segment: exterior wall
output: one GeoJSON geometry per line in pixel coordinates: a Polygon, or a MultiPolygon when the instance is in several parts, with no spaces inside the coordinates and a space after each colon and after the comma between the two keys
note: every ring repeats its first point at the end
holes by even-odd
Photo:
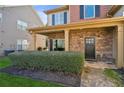
{"type": "Polygon", "coordinates": [[[110,8],[110,6],[105,5],[101,5],[100,8],[100,17],[89,19],[80,19],[80,6],[78,5],[71,5],[69,6],[70,18],[70,23],[77,22],[85,20],[91,20],[99,18],[105,18],[107,13],[110,8]]]}
{"type": "Polygon", "coordinates": [[[46,48],[46,36],[45,36],[38,34],[36,36],[36,49],[39,47],[46,48]]]}
{"type": "Polygon", "coordinates": [[[17,28],[17,20],[21,20],[27,23],[28,25],[28,27],[35,27],[43,25],[43,24],[40,20],[39,18],[34,12],[31,6],[17,6],[13,7],[1,7],[0,9],[0,13],[4,14],[3,15],[2,25],[0,29],[0,40],[1,40],[0,42],[4,44],[0,47],[0,51],[2,51],[6,49],[16,49],[17,41],[17,40],[24,39],[28,40],[29,45],[29,49],[31,49],[32,45],[31,46],[32,41],[32,37],[31,34],[28,33],[28,31],[18,31],[17,28]]]}
{"type": "Polygon", "coordinates": [[[113,17],[119,17],[124,16],[123,13],[124,15],[123,11],[124,13],[124,6],[122,6],[114,15],[113,17]]]}
{"type": "Polygon", "coordinates": [[[107,31],[103,29],[86,29],[88,30],[76,31],[70,31],[70,40],[69,38],[70,42],[69,46],[70,51],[80,51],[84,53],[85,53],[85,37],[95,37],[96,47],[96,58],[99,54],[100,55],[102,59],[113,58],[113,53],[112,55],[113,51],[113,31],[111,30],[107,31]]]}
{"type": "Polygon", "coordinates": [[[48,39],[64,39],[64,32],[58,32],[56,33],[52,33],[46,35],[50,38],[48,39]]]}
{"type": "MultiPolygon", "coordinates": [[[[48,26],[51,26],[52,24],[52,14],[60,13],[63,12],[61,13],[67,12],[67,23],[70,23],[69,16],[69,11],[67,10],[63,10],[65,11],[55,12],[57,13],[52,13],[47,15],[47,22],[48,26]]],[[[64,20],[64,19],[63,18],[63,20],[64,20]]]]}

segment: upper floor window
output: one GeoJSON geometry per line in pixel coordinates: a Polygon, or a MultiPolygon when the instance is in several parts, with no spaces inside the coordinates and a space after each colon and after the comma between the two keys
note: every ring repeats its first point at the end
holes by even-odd
{"type": "Polygon", "coordinates": [[[28,26],[26,22],[19,20],[17,20],[17,29],[22,31],[26,31],[26,30],[28,26]]]}
{"type": "Polygon", "coordinates": [[[0,23],[2,23],[2,13],[0,13],[0,23]]]}
{"type": "Polygon", "coordinates": [[[100,16],[100,6],[98,5],[80,5],[80,19],[86,19],[98,17],[100,16]]]}
{"type": "Polygon", "coordinates": [[[95,16],[95,6],[93,5],[85,5],[84,8],[84,18],[94,18],[95,16]]]}
{"type": "Polygon", "coordinates": [[[52,21],[51,19],[52,23],[51,21],[52,25],[67,24],[67,12],[61,12],[59,13],[52,14],[52,21]]]}

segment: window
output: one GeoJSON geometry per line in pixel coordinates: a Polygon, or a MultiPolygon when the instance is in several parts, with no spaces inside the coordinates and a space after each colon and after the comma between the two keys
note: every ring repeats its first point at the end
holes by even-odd
{"type": "Polygon", "coordinates": [[[52,25],[54,25],[67,24],[67,12],[62,12],[58,13],[52,14],[52,23],[51,21],[52,25]]]}
{"type": "Polygon", "coordinates": [[[0,13],[0,23],[2,23],[2,13],[0,13]]]}
{"type": "Polygon", "coordinates": [[[64,20],[63,22],[64,18],[64,15],[62,11],[60,14],[60,24],[64,24],[64,20]]]}
{"type": "Polygon", "coordinates": [[[64,51],[64,47],[65,47],[64,43],[64,39],[53,39],[53,50],[56,51],[64,51]]]}
{"type": "Polygon", "coordinates": [[[64,48],[64,40],[58,40],[57,45],[58,48],[64,48]]]}
{"type": "Polygon", "coordinates": [[[27,23],[20,20],[18,20],[17,23],[17,29],[22,31],[26,31],[27,27],[28,27],[27,23]]]}
{"type": "Polygon", "coordinates": [[[27,40],[17,40],[17,50],[26,50],[28,48],[28,44],[27,40]]]}
{"type": "Polygon", "coordinates": [[[100,16],[100,5],[80,5],[80,19],[86,19],[98,17],[100,16]]]}
{"type": "Polygon", "coordinates": [[[94,18],[95,16],[95,6],[93,5],[85,5],[84,8],[84,18],[94,18]]]}
{"type": "Polygon", "coordinates": [[[123,11],[123,15],[124,17],[124,13],[123,11]]]}

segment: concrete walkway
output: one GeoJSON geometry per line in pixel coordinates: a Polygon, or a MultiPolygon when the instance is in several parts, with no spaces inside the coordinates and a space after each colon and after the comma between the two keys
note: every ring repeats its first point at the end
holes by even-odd
{"type": "Polygon", "coordinates": [[[86,63],[85,65],[85,69],[82,74],[81,79],[81,87],[115,87],[115,84],[112,82],[103,74],[104,68],[117,68],[113,65],[109,65],[102,63],[97,63],[89,64],[91,63],[86,63]]]}
{"type": "Polygon", "coordinates": [[[111,68],[112,69],[116,69],[118,68],[114,65],[116,64],[108,64],[104,62],[94,62],[90,61],[92,62],[88,61],[85,61],[85,67],[89,67],[99,69],[111,68]]]}

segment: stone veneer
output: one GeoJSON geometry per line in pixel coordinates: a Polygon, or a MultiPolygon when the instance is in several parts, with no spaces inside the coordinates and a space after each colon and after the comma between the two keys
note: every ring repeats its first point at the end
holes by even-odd
{"type": "MultiPolygon", "coordinates": [[[[69,36],[69,51],[79,51],[84,53],[85,51],[85,37],[95,37],[96,51],[96,57],[97,61],[98,59],[102,61],[113,61],[113,30],[111,29],[104,29],[100,28],[102,29],[91,29],[79,30],[81,31],[77,30],[70,31],[69,36]]],[[[64,39],[64,32],[56,32],[58,33],[52,33],[46,35],[51,39],[64,39]]]]}
{"type": "Polygon", "coordinates": [[[56,32],[54,33],[50,33],[46,35],[50,38],[48,39],[64,39],[64,32],[56,32]]]}
{"type": "Polygon", "coordinates": [[[69,47],[70,45],[69,50],[72,51],[80,51],[84,53],[85,49],[85,37],[95,37],[96,47],[96,59],[99,55],[100,59],[101,60],[107,61],[106,60],[106,58],[108,62],[111,58],[113,61],[112,55],[113,57],[112,53],[113,41],[113,30],[96,29],[89,29],[87,30],[83,30],[77,31],[79,30],[74,31],[70,31],[70,38],[69,47]]]}

